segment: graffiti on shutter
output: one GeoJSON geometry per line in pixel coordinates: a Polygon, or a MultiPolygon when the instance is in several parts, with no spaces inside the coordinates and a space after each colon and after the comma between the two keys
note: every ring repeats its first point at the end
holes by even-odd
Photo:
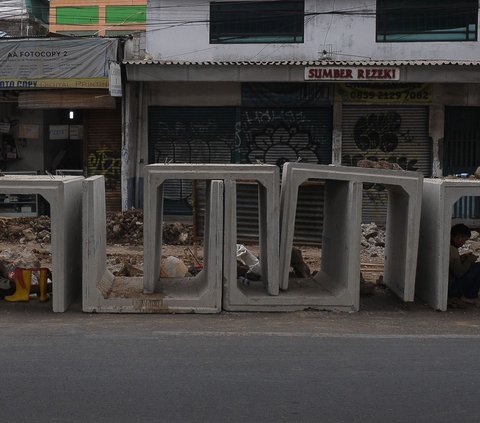
{"type": "Polygon", "coordinates": [[[331,163],[331,108],[303,109],[281,109],[265,108],[263,109],[242,109],[241,120],[242,151],[245,162],[252,163],[260,162],[282,166],[285,162],[294,161],[299,161],[314,163],[331,163]]]}
{"type": "MultiPolygon", "coordinates": [[[[421,172],[425,176],[429,176],[431,167],[431,148],[428,136],[428,108],[420,106],[416,107],[402,106],[344,106],[343,111],[342,138],[342,164],[348,166],[356,166],[360,160],[383,161],[397,164],[404,170],[421,172]]],[[[363,220],[384,223],[386,218],[386,209],[388,201],[388,196],[385,186],[378,184],[365,184],[363,206],[363,220]]]]}

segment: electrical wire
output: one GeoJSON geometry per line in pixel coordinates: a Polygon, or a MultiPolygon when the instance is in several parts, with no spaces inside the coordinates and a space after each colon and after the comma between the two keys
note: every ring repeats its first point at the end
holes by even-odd
{"type": "MultiPolygon", "coordinates": [[[[131,27],[135,28],[133,32],[144,32],[137,29],[139,25],[145,25],[145,32],[162,31],[182,26],[210,25],[208,17],[204,18],[210,2],[202,0],[202,1],[184,4],[160,5],[156,6],[152,5],[148,8],[149,16],[146,22],[127,22],[131,17],[126,18],[124,22],[111,24],[107,23],[99,29],[127,29],[131,27]],[[171,14],[177,10],[182,17],[162,18],[154,15],[164,10],[171,14]],[[187,9],[189,12],[188,16],[182,11],[187,9]]],[[[425,12],[434,11],[437,17],[441,6],[425,6],[420,3],[410,4],[406,7],[399,1],[378,1],[377,3],[367,4],[335,10],[335,0],[331,10],[319,12],[304,12],[305,21],[311,17],[326,15],[330,15],[332,18],[325,36],[324,47],[335,15],[344,16],[354,16],[375,17],[380,13],[385,14],[397,12],[404,10],[425,12]],[[390,6],[384,4],[390,2],[390,6]]],[[[5,20],[25,17],[26,8],[18,6],[21,2],[13,0],[2,0],[0,4],[0,19],[5,20]]],[[[477,4],[474,10],[478,10],[478,1],[468,0],[460,2],[450,3],[451,7],[442,12],[451,17],[464,16],[468,11],[472,13],[472,5],[477,4]]],[[[98,29],[97,22],[91,24],[67,23],[62,25],[88,29],[93,26],[98,29]]],[[[78,9],[77,18],[84,19],[88,17],[80,6],[68,6],[78,9]]],[[[233,24],[241,21],[234,18],[219,22],[233,24]]],[[[252,18],[253,22],[261,23],[262,19],[257,16],[252,18]]],[[[281,0],[273,0],[268,3],[281,3],[281,0]]],[[[40,10],[47,10],[46,6],[38,6],[40,10]]],[[[238,2],[239,5],[245,5],[245,2],[238,2]]],[[[277,18],[284,15],[276,14],[277,18]]],[[[262,51],[257,52],[258,56],[262,51]]]]}

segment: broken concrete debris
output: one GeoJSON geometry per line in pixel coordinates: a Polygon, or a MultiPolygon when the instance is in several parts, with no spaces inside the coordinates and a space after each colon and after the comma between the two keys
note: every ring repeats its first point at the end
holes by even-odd
{"type": "Polygon", "coordinates": [[[26,249],[22,247],[16,247],[16,248],[5,250],[0,252],[0,273],[3,277],[12,279],[12,272],[14,272],[16,267],[29,268],[40,268],[40,262],[37,256],[33,252],[26,249]]]}
{"type": "Polygon", "coordinates": [[[357,163],[357,167],[370,168],[382,169],[399,170],[403,170],[399,164],[381,160],[379,161],[374,161],[366,159],[362,160],[361,160],[357,163]]]}
{"type": "Polygon", "coordinates": [[[261,268],[259,258],[253,254],[242,244],[236,244],[237,270],[237,276],[245,278],[250,281],[256,281],[261,279],[261,268]],[[238,264],[240,261],[240,266],[238,264]]]}

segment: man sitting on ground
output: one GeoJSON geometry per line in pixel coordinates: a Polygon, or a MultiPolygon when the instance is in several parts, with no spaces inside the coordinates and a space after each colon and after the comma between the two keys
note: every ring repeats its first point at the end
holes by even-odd
{"type": "Polygon", "coordinates": [[[460,255],[458,249],[464,245],[467,240],[471,237],[471,231],[465,224],[456,224],[451,229],[449,269],[449,287],[448,296],[451,298],[459,298],[464,302],[480,306],[480,300],[478,296],[480,287],[480,263],[475,263],[478,257],[472,253],[468,253],[460,255]]]}

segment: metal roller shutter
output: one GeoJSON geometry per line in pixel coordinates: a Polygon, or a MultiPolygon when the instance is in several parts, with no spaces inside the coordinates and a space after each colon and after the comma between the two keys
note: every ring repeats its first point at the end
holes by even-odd
{"type": "Polygon", "coordinates": [[[296,161],[300,158],[303,162],[327,164],[331,162],[332,109],[328,107],[302,108],[291,108],[242,108],[241,115],[242,152],[246,162],[254,163],[258,160],[263,163],[281,165],[288,161],[296,161]]]}
{"type": "MultiPolygon", "coordinates": [[[[221,107],[150,107],[149,112],[149,163],[162,163],[170,161],[178,163],[256,163],[257,160],[263,163],[282,165],[286,161],[295,161],[299,158],[306,162],[327,164],[331,162],[331,143],[332,111],[330,107],[300,108],[244,108],[240,109],[221,107]]],[[[205,184],[198,181],[194,194],[190,181],[171,180],[165,183],[165,199],[164,208],[165,214],[180,215],[191,215],[195,206],[195,222],[197,234],[203,234],[205,206],[205,184]]],[[[298,243],[319,243],[321,236],[321,225],[312,225],[312,214],[316,216],[321,215],[323,200],[322,190],[301,187],[294,241],[298,243]]],[[[258,231],[258,189],[256,183],[247,182],[238,184],[238,240],[254,240],[258,231]]]]}
{"type": "MultiPolygon", "coordinates": [[[[422,106],[393,106],[381,105],[363,106],[344,106],[342,122],[342,164],[348,166],[355,166],[359,160],[365,159],[391,162],[396,163],[406,170],[418,171],[426,177],[431,175],[431,145],[428,135],[428,107],[422,106]]],[[[364,191],[363,210],[363,222],[385,223],[386,217],[387,195],[382,186],[366,186],[364,191]]]]}
{"type": "MultiPolygon", "coordinates": [[[[331,164],[332,148],[332,108],[328,106],[307,107],[242,108],[241,115],[242,143],[242,156],[246,162],[254,163],[258,161],[269,164],[275,164],[281,167],[285,162],[300,160],[307,163],[331,164]]],[[[320,217],[323,213],[323,186],[316,183],[310,183],[300,187],[298,201],[294,240],[295,244],[317,244],[321,243],[322,226],[320,217]]],[[[239,204],[239,224],[238,233],[246,236],[257,232],[258,214],[252,215],[252,208],[245,207],[244,211],[239,204]]],[[[239,189],[239,198],[245,198],[248,204],[257,204],[257,190],[248,190],[243,186],[243,191],[239,189]]]]}
{"type": "MultiPolygon", "coordinates": [[[[163,163],[167,162],[180,163],[232,163],[235,147],[235,123],[236,109],[225,107],[155,107],[149,107],[148,126],[149,163],[163,163]]],[[[172,215],[192,215],[192,181],[168,180],[164,186],[164,213],[172,215]]],[[[197,192],[198,199],[204,194],[197,192]]]]}
{"type": "Polygon", "coordinates": [[[87,176],[102,175],[105,177],[106,199],[107,210],[121,210],[121,154],[122,128],[121,111],[118,109],[108,110],[88,110],[85,114],[85,125],[87,148],[87,176]]]}
{"type": "MultiPolygon", "coordinates": [[[[307,245],[319,245],[321,242],[321,237],[323,225],[323,184],[313,183],[308,182],[300,187],[295,227],[294,240],[296,244],[307,245]]],[[[238,218],[237,223],[238,242],[258,241],[258,185],[255,183],[241,182],[237,184],[237,196],[238,200],[237,211],[238,218]]],[[[195,233],[203,235],[204,227],[205,199],[205,183],[197,183],[195,207],[196,208],[195,219],[196,228],[195,233]]]]}
{"type": "MultiPolygon", "coordinates": [[[[445,152],[444,175],[449,175],[463,173],[473,174],[480,163],[480,107],[445,107],[445,152]]],[[[453,218],[472,219],[480,219],[480,199],[477,197],[463,197],[455,204],[453,212],[453,218]]]]}

